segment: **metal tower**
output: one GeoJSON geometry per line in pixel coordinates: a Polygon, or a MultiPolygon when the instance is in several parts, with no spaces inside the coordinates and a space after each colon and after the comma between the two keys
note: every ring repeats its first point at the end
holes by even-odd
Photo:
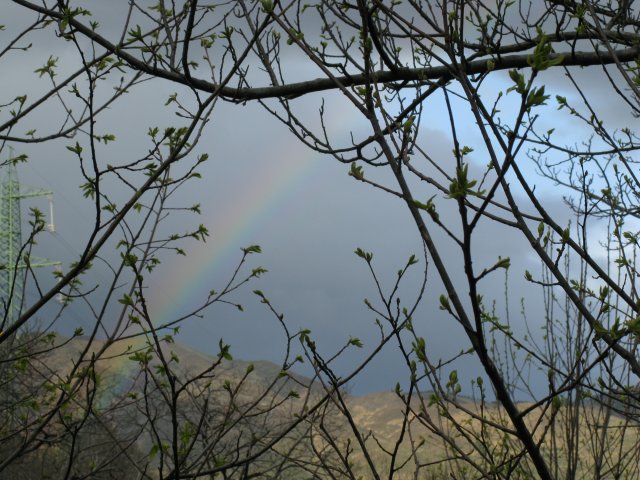
{"type": "MultiPolygon", "coordinates": [[[[52,192],[43,190],[21,188],[18,178],[12,150],[10,148],[10,158],[0,166],[0,173],[4,174],[0,186],[0,331],[4,330],[19,318],[23,304],[23,296],[25,284],[25,272],[27,265],[25,257],[26,251],[21,251],[23,248],[20,200],[27,197],[49,196],[50,203],[52,192]]],[[[59,265],[61,262],[53,262],[29,256],[27,264],[31,268],[59,265]]],[[[51,202],[50,204],[51,217],[48,227],[49,231],[54,231],[51,202]]]]}

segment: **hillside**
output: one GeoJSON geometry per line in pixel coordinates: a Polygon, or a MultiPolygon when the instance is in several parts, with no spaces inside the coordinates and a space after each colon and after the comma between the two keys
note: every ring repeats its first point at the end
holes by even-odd
{"type": "MultiPolygon", "coordinates": [[[[526,478],[534,474],[526,458],[520,458],[521,446],[515,437],[507,433],[512,428],[504,411],[493,402],[479,403],[462,396],[446,399],[428,393],[416,394],[408,404],[397,393],[389,391],[357,396],[341,393],[346,405],[307,378],[289,371],[284,375],[279,365],[264,361],[250,362],[207,355],[170,340],[161,343],[166,366],[158,359],[158,351],[133,340],[111,343],[58,337],[31,360],[31,388],[37,401],[25,418],[46,418],[48,409],[64,398],[64,417],[51,417],[38,434],[52,445],[25,456],[14,467],[15,478],[59,478],[45,475],[54,466],[62,467],[69,456],[69,435],[77,439],[73,469],[81,477],[102,478],[96,472],[116,469],[121,478],[132,476],[154,479],[169,475],[174,467],[168,458],[173,444],[185,459],[194,458],[193,465],[201,465],[204,457],[212,469],[228,464],[225,478],[242,478],[247,468],[258,478],[327,478],[328,471],[335,478],[371,476],[370,461],[383,477],[412,478],[418,470],[431,478],[461,477],[472,464],[478,472],[508,468],[514,458],[519,458],[513,478],[526,478]],[[248,464],[235,461],[248,457],[253,459],[248,464]]],[[[589,399],[577,403],[557,404],[547,409],[520,403],[519,410],[530,409],[525,419],[540,440],[543,453],[560,473],[572,461],[576,470],[587,476],[596,461],[608,461],[613,467],[621,461],[631,461],[637,454],[638,428],[629,428],[629,419],[589,399]],[[584,453],[570,459],[576,448],[584,453]],[[600,448],[592,442],[598,437],[600,448]]],[[[183,468],[195,475],[187,461],[183,468]]]]}

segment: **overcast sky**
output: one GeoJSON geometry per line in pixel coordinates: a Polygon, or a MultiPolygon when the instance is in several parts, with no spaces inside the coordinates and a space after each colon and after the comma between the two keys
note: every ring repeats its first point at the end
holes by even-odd
{"type": "MultiPolygon", "coordinates": [[[[374,253],[374,265],[387,289],[410,254],[417,254],[421,260],[403,287],[402,299],[409,303],[416,295],[424,262],[421,242],[408,211],[399,200],[348,177],[348,166],[310,151],[256,104],[240,105],[219,105],[196,150],[209,153],[211,159],[199,169],[202,177],[177,194],[176,203],[202,205],[202,216],[177,212],[162,227],[180,233],[203,222],[211,233],[205,244],[186,242],[187,258],[168,253],[154,275],[148,276],[148,296],[153,314],[160,322],[185,313],[201,303],[211,289],[220,290],[241,257],[241,247],[259,243],[264,253],[250,257],[249,267],[264,266],[270,272],[232,297],[246,308],[242,314],[230,306],[216,305],[185,323],[179,340],[204,352],[215,354],[220,337],[232,345],[232,352],[241,359],[280,361],[284,338],[276,320],[250,291],[260,288],[293,329],[310,328],[321,351],[329,355],[351,337],[360,337],[366,347],[360,352],[350,351],[335,365],[342,376],[377,343],[376,317],[366,309],[362,299],[376,300],[376,289],[364,262],[352,253],[358,246],[374,253]]],[[[79,167],[65,147],[69,140],[43,145],[15,145],[16,150],[28,153],[32,161],[19,167],[19,175],[25,184],[54,191],[57,232],[39,241],[38,254],[68,265],[81,247],[92,222],[92,204],[81,197],[79,167]]],[[[169,126],[176,121],[173,105],[163,106],[168,96],[176,91],[187,100],[188,91],[155,79],[140,86],[106,112],[98,125],[104,133],[115,133],[118,142],[101,151],[103,161],[142,157],[148,147],[145,136],[149,126],[169,126]]],[[[533,330],[540,327],[540,294],[523,281],[524,270],[539,271],[539,263],[528,253],[527,244],[518,234],[483,221],[476,252],[478,265],[491,265],[499,255],[513,258],[508,278],[511,321],[523,330],[519,301],[524,296],[533,330]]],[[[21,93],[43,91],[46,81],[32,72],[52,55],[60,57],[61,73],[78,63],[70,44],[40,41],[25,53],[15,52],[0,69],[3,103],[21,93]]],[[[434,268],[430,268],[426,294],[413,324],[423,334],[433,358],[446,358],[468,346],[461,328],[438,309],[438,298],[443,291],[434,268]]],[[[328,132],[348,144],[350,132],[365,133],[366,124],[341,96],[330,92],[294,102],[295,108],[313,118],[324,98],[330,123],[328,132]]],[[[351,386],[355,394],[388,389],[408,377],[394,344],[388,345],[351,386]]],[[[450,162],[451,142],[442,108],[425,113],[420,134],[430,142],[432,155],[450,162]]],[[[566,220],[569,216],[558,192],[548,183],[535,180],[550,210],[566,220]]],[[[459,253],[442,235],[436,234],[455,282],[462,282],[459,253]]],[[[86,307],[77,302],[68,309],[62,328],[90,327],[86,307]]],[[[483,288],[488,299],[496,299],[498,309],[504,311],[504,274],[496,274],[483,288]]],[[[31,127],[46,132],[59,113],[43,114],[19,126],[21,133],[31,127]]],[[[470,117],[459,114],[465,144],[478,145],[480,137],[470,117]]],[[[463,385],[480,374],[477,361],[471,357],[459,363],[463,385]]],[[[84,280],[86,286],[107,284],[108,272],[100,266],[84,280]]],[[[558,75],[547,85],[547,93],[567,95],[566,85],[558,75]]],[[[97,15],[105,15],[103,22],[117,22],[117,13],[103,9],[105,2],[93,2],[97,15]]],[[[488,95],[510,86],[504,75],[486,87],[488,95]]],[[[5,2],[0,8],[0,17],[21,19],[20,15],[5,2]]],[[[292,75],[319,75],[295,61],[292,75]]],[[[597,83],[591,85],[597,107],[607,111],[611,104],[597,97],[597,83]]],[[[453,202],[441,202],[441,216],[456,215],[453,202]]],[[[570,136],[575,130],[571,124],[563,123],[556,126],[559,135],[570,136]]],[[[487,163],[481,154],[469,157],[478,169],[487,163]]],[[[29,200],[26,204],[46,208],[46,200],[29,200]]],[[[104,251],[104,260],[116,258],[114,251],[104,251]]],[[[40,315],[43,323],[54,306],[40,315]]],[[[433,194],[424,189],[425,200],[433,194]]],[[[387,173],[375,173],[385,180],[387,173]]],[[[116,198],[124,192],[115,189],[116,198]]],[[[526,170],[534,176],[533,166],[526,170]]]]}

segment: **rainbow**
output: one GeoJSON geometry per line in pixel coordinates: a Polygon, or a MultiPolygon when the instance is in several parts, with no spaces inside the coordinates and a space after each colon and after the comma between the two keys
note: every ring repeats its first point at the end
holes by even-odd
{"type": "MultiPolygon", "coordinates": [[[[147,300],[153,324],[159,326],[172,321],[191,310],[191,306],[201,304],[203,299],[202,282],[227,259],[239,258],[241,248],[254,231],[269,220],[274,212],[280,209],[297,191],[302,190],[312,181],[321,164],[311,159],[306,147],[302,146],[299,151],[306,154],[295,156],[290,151],[288,157],[268,162],[262,162],[252,170],[251,175],[242,186],[248,193],[233,199],[229,208],[215,207],[204,220],[205,226],[216,225],[206,243],[199,243],[191,247],[186,256],[177,256],[161,268],[173,274],[150,276],[151,282],[147,300]]],[[[135,337],[115,344],[104,355],[110,358],[105,376],[105,386],[99,398],[100,406],[105,406],[131,386],[139,364],[130,358],[134,350],[145,348],[145,337],[135,337]]]]}
{"type": "Polygon", "coordinates": [[[158,280],[158,274],[152,284],[148,298],[148,302],[154,325],[162,325],[177,318],[187,310],[189,305],[197,304],[196,295],[202,295],[202,282],[225,261],[237,253],[239,259],[240,248],[248,246],[241,242],[250,242],[251,233],[268,221],[274,211],[278,210],[287,200],[311,181],[319,169],[320,161],[312,161],[306,147],[302,145],[299,150],[303,155],[297,156],[289,154],[284,158],[268,162],[261,162],[252,170],[243,187],[246,194],[229,202],[228,206],[214,208],[208,213],[203,223],[210,229],[210,236],[205,243],[191,247],[186,257],[178,256],[163,268],[173,273],[158,280]]]}
{"type": "MultiPolygon", "coordinates": [[[[240,259],[240,249],[254,243],[260,243],[254,233],[271,220],[287,203],[295,204],[295,196],[309,187],[323,170],[326,162],[336,163],[330,158],[322,159],[301,142],[294,142],[282,148],[283,155],[275,156],[267,161],[253,162],[250,174],[243,179],[242,188],[244,194],[235,195],[232,201],[215,205],[210,209],[204,206],[202,223],[210,230],[210,237],[204,242],[192,243],[185,256],[177,255],[170,259],[164,258],[163,263],[153,275],[148,275],[147,303],[153,324],[157,326],[165,325],[192,311],[194,306],[201,305],[208,290],[221,287],[219,283],[204,290],[203,284],[214,276],[227,280],[222,267],[240,259]]],[[[114,390],[103,400],[107,403],[132,385],[132,381],[139,366],[127,353],[111,360],[107,390],[114,390]]],[[[345,110],[340,104],[332,125],[328,126],[329,134],[349,131],[360,119],[358,112],[345,110]]],[[[120,349],[130,348],[134,350],[145,347],[146,338],[138,336],[124,340],[120,349]]]]}

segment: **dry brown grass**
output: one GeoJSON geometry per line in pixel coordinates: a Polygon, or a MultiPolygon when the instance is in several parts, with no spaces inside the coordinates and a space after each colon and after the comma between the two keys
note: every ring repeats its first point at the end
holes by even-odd
{"type": "MultiPolygon", "coordinates": [[[[516,437],[498,428],[510,429],[510,423],[504,411],[496,404],[492,403],[481,406],[468,399],[463,398],[458,401],[459,409],[450,404],[445,408],[434,405],[424,411],[417,400],[412,403],[412,410],[407,417],[405,434],[399,445],[395,467],[402,466],[393,477],[399,479],[412,478],[419,472],[419,478],[504,478],[509,466],[516,467],[510,478],[536,478],[535,473],[522,451],[522,447],[516,437]]],[[[543,453],[557,478],[591,478],[595,478],[598,471],[602,478],[639,478],[640,452],[640,429],[638,424],[590,400],[573,405],[558,405],[544,409],[540,407],[530,410],[525,421],[533,431],[543,453]]],[[[378,468],[388,477],[392,452],[401,434],[406,406],[393,392],[351,398],[351,411],[361,432],[368,434],[366,445],[378,468]]],[[[355,455],[359,471],[367,478],[364,456],[361,451],[355,455]]],[[[521,411],[529,409],[531,404],[522,402],[518,405],[521,411]]]]}

